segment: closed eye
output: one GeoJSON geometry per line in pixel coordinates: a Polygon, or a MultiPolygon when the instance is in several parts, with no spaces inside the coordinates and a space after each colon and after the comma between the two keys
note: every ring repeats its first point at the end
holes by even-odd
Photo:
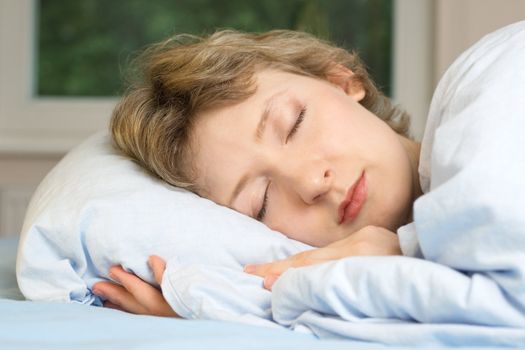
{"type": "Polygon", "coordinates": [[[270,183],[268,183],[268,184],[265,191],[263,202],[261,208],[258,213],[256,217],[257,220],[259,221],[263,221],[265,217],[266,213],[267,204],[268,200],[268,191],[270,183]]]}
{"type": "MultiPolygon", "coordinates": [[[[286,143],[287,142],[292,139],[294,135],[295,135],[304,119],[306,111],[306,107],[302,107],[296,120],[286,139],[286,143]]],[[[263,202],[259,211],[256,216],[257,221],[263,221],[266,215],[267,208],[268,202],[268,190],[270,185],[270,181],[266,188],[264,195],[263,202]]]]}
{"type": "Polygon", "coordinates": [[[304,118],[306,111],[306,107],[302,107],[299,113],[299,115],[294,125],[290,131],[286,139],[286,143],[291,139],[292,139],[294,135],[295,135],[304,119],[304,118]]]}

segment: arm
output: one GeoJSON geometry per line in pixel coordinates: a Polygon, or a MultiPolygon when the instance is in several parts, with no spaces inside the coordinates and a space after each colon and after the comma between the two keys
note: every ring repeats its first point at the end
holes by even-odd
{"type": "Polygon", "coordinates": [[[401,253],[398,239],[396,234],[384,228],[375,226],[367,226],[343,239],[321,248],[305,251],[291,256],[286,259],[269,263],[256,265],[252,264],[246,265],[244,271],[264,278],[264,287],[270,290],[280,275],[290,268],[306,266],[317,264],[352,256],[371,256],[400,255],[401,253]]]}
{"type": "MultiPolygon", "coordinates": [[[[472,236],[469,243],[463,242],[459,247],[449,246],[449,249],[459,249],[461,254],[455,256],[467,265],[473,254],[481,254],[486,263],[477,265],[477,270],[461,271],[434,262],[405,257],[381,256],[376,255],[394,255],[399,253],[399,246],[395,234],[379,228],[368,227],[351,236],[326,247],[301,253],[284,260],[268,264],[247,266],[246,270],[265,278],[265,287],[270,288],[279,276],[283,274],[274,286],[272,296],[272,308],[274,319],[284,325],[291,325],[312,309],[326,315],[334,315],[350,321],[372,318],[405,320],[410,322],[435,323],[463,323],[481,325],[523,327],[525,323],[525,315],[516,299],[504,287],[522,285],[519,276],[508,275],[508,271],[486,270],[490,262],[497,262],[500,267],[515,263],[521,264],[522,259],[516,259],[511,251],[523,248],[502,249],[509,243],[504,240],[498,244],[491,240],[489,249],[483,249],[472,236]]],[[[456,232],[456,239],[468,234],[469,229],[461,234],[456,232]]]]}
{"type": "MultiPolygon", "coordinates": [[[[161,291],[133,274],[126,272],[119,266],[113,266],[109,272],[110,277],[117,282],[99,282],[93,285],[93,293],[105,299],[104,306],[132,313],[139,314],[169,317],[180,317],[171,308],[164,298],[161,291]]],[[[148,261],[156,280],[159,285],[161,284],[166,265],[165,261],[156,256],[151,256],[148,261]]]]}

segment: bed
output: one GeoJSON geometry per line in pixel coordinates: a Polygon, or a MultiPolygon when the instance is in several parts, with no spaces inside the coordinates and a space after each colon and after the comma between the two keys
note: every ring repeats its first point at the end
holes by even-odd
{"type": "MultiPolygon", "coordinates": [[[[15,274],[17,239],[11,238],[0,239],[0,348],[4,350],[13,349],[21,350],[34,349],[44,350],[77,349],[91,348],[102,349],[128,348],[133,349],[226,349],[289,349],[294,347],[302,349],[382,349],[387,347],[381,345],[350,341],[320,340],[312,335],[285,330],[253,326],[237,323],[220,321],[184,320],[128,314],[117,310],[72,303],[35,302],[25,300],[18,289],[15,274]]],[[[402,349],[396,346],[388,349],[402,349]]]]}
{"type": "Polygon", "coordinates": [[[0,349],[97,347],[170,348],[333,348],[379,349],[391,344],[468,346],[488,348],[492,345],[523,348],[525,344],[525,242],[522,199],[523,158],[515,150],[523,149],[523,70],[508,71],[508,67],[521,67],[525,55],[525,21],[491,34],[460,57],[443,78],[435,93],[424,139],[434,141],[423,146],[420,174],[430,188],[415,204],[415,222],[406,225],[405,237],[417,237],[413,256],[371,257],[350,257],[313,266],[288,270],[276,283],[271,293],[263,289],[260,278],[242,272],[247,263],[273,261],[306,248],[250,218],[178,189],[174,189],[144,173],[137,165],[114,151],[107,135],[96,135],[67,155],[43,182],[31,200],[20,240],[0,240],[0,349]],[[107,278],[107,269],[117,263],[150,283],[153,279],[146,263],[149,254],[165,257],[168,263],[162,282],[163,293],[173,310],[188,320],[138,316],[95,306],[102,302],[92,294],[91,285],[107,278]],[[18,290],[14,271],[16,246],[18,250],[18,290]],[[20,289],[27,298],[38,302],[23,301],[20,289]]]}
{"type": "MultiPolygon", "coordinates": [[[[179,348],[287,348],[291,347],[333,349],[354,346],[360,349],[381,349],[385,344],[401,346],[434,346],[453,345],[480,346],[525,344],[525,333],[519,328],[486,327],[477,311],[468,313],[457,310],[455,301],[461,283],[447,283],[447,293],[429,293],[444,290],[442,281],[461,278],[455,271],[430,261],[408,257],[352,257],[300,269],[292,269],[279,279],[271,293],[263,288],[261,278],[242,272],[246,263],[283,258],[305,247],[299,242],[293,241],[254,220],[185,191],[172,188],[146,174],[136,164],[115,153],[106,132],[94,136],[68,154],[46,178],[33,195],[19,241],[9,239],[0,241],[1,282],[0,297],[0,349],[41,349],[80,346],[88,347],[179,348]],[[163,293],[169,304],[185,320],[138,316],[99,307],[101,301],[92,293],[91,286],[98,281],[111,279],[106,273],[111,265],[119,264],[148,282],[153,279],[145,261],[152,254],[167,258],[167,265],[162,284],[163,293]],[[15,279],[15,257],[18,249],[18,275],[15,279]]],[[[509,323],[514,311],[502,309],[508,305],[491,301],[496,310],[492,320],[501,314],[509,323]]],[[[511,261],[522,261],[518,256],[511,261]]]]}

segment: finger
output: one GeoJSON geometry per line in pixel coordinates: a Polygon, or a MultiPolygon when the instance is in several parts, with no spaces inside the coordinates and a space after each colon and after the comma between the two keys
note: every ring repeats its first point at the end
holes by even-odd
{"type": "Polygon", "coordinates": [[[118,310],[125,312],[127,311],[123,309],[123,308],[118,305],[111,302],[112,301],[106,300],[108,301],[104,301],[103,305],[104,307],[113,309],[118,310]]]}
{"type": "Polygon", "coordinates": [[[265,277],[267,273],[267,272],[271,267],[271,263],[267,264],[246,264],[243,271],[246,273],[259,276],[261,277],[265,277]]]}
{"type": "Polygon", "coordinates": [[[104,305],[109,301],[109,305],[116,306],[121,310],[137,314],[145,313],[146,309],[139,303],[137,301],[131,293],[122,286],[111,282],[99,282],[93,288],[94,294],[98,295],[106,300],[104,305]]]}
{"type": "Polygon", "coordinates": [[[113,279],[118,282],[138,300],[147,300],[152,297],[152,294],[156,293],[157,289],[152,286],[135,275],[131,273],[126,272],[121,266],[114,266],[109,269],[109,276],[113,279]]]}
{"type": "Polygon", "coordinates": [[[157,256],[154,255],[149,257],[148,261],[149,265],[153,272],[155,277],[156,282],[160,285],[161,285],[164,272],[166,268],[166,262],[161,258],[157,256]]]}
{"type": "Polygon", "coordinates": [[[99,294],[95,293],[95,290],[98,290],[100,285],[101,286],[102,286],[107,283],[113,283],[111,282],[99,282],[95,283],[92,287],[92,290],[94,294],[98,295],[99,294]]]}
{"type": "Polygon", "coordinates": [[[280,276],[278,275],[268,275],[264,280],[263,285],[265,289],[272,290],[274,284],[280,276]]]}
{"type": "Polygon", "coordinates": [[[122,287],[113,282],[107,281],[102,281],[94,284],[92,288],[92,292],[97,295],[105,299],[107,298],[107,294],[112,292],[114,288],[120,288],[122,287]]]}
{"type": "Polygon", "coordinates": [[[131,303],[122,306],[127,309],[134,310],[129,312],[160,315],[166,313],[162,310],[166,310],[173,312],[164,299],[160,291],[155,287],[144,281],[133,274],[125,272],[120,266],[110,268],[110,275],[117,279],[129,293],[134,300],[133,304],[128,299],[124,300],[131,303]]]}
{"type": "Polygon", "coordinates": [[[289,268],[293,266],[293,262],[287,259],[278,261],[272,263],[262,264],[256,265],[258,264],[250,264],[245,266],[244,271],[247,273],[259,276],[264,278],[270,275],[280,275],[289,268]]]}

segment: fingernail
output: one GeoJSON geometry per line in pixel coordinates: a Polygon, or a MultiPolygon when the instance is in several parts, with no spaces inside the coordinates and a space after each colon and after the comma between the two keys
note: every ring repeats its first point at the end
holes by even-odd
{"type": "Polygon", "coordinates": [[[244,272],[248,273],[252,273],[256,271],[256,265],[250,264],[246,265],[245,264],[244,271],[244,272]]]}
{"type": "Polygon", "coordinates": [[[100,290],[96,288],[92,290],[92,293],[96,295],[97,296],[101,297],[105,297],[104,293],[100,290]]]}
{"type": "Polygon", "coordinates": [[[275,283],[279,276],[271,275],[266,277],[265,278],[263,283],[265,288],[270,289],[268,290],[272,289],[273,284],[275,283]]]}
{"type": "Polygon", "coordinates": [[[119,279],[113,272],[109,271],[109,277],[117,282],[120,282],[119,279]]]}

